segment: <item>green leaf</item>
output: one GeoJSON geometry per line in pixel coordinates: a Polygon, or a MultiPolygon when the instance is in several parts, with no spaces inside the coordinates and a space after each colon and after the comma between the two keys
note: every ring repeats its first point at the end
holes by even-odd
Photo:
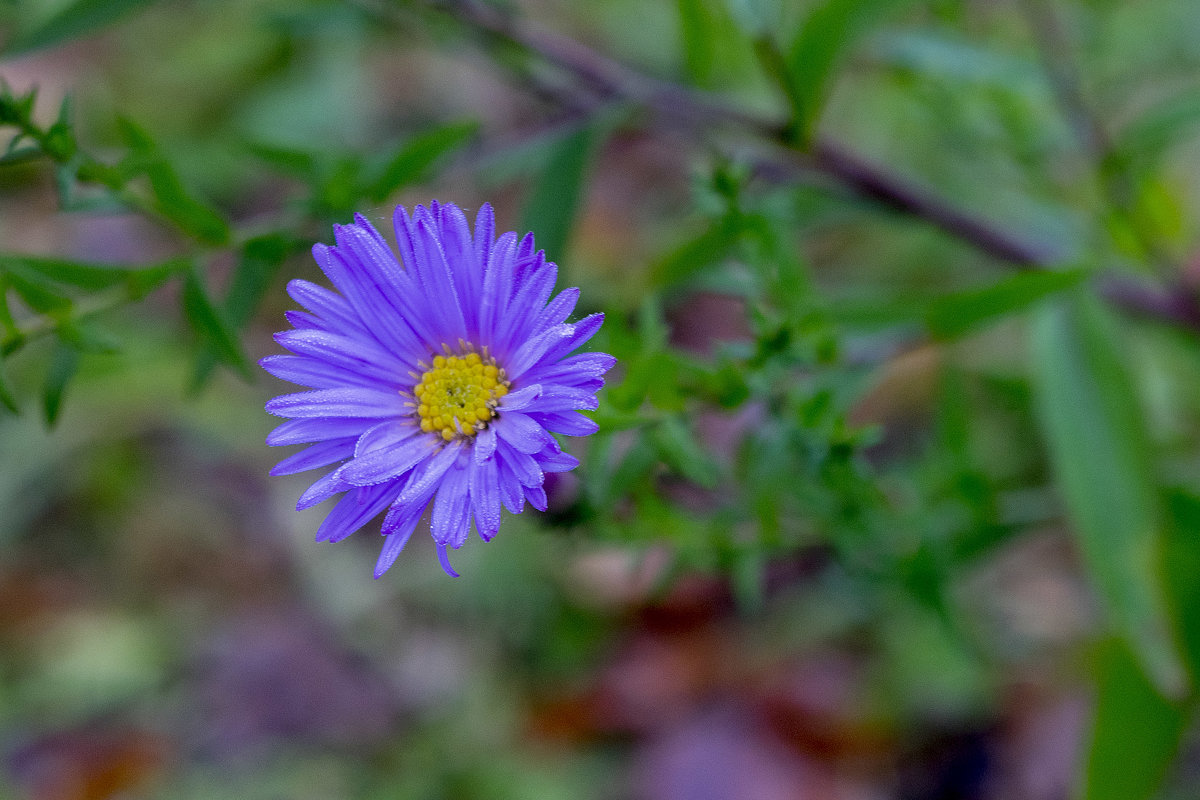
{"type": "Polygon", "coordinates": [[[718,484],[720,473],[718,466],[698,442],[692,432],[680,418],[672,416],[667,418],[653,430],[653,440],[660,457],[672,470],[693,482],[706,488],[713,488],[718,484]]]}
{"type": "Polygon", "coordinates": [[[989,287],[947,295],[934,300],[926,312],[925,323],[933,337],[943,340],[955,339],[1002,316],[1024,310],[1041,299],[1079,284],[1089,275],[1085,270],[1064,271],[1028,271],[1015,274],[989,287]]]}
{"type": "Polygon", "coordinates": [[[7,380],[2,359],[0,359],[0,404],[9,411],[14,414],[18,414],[19,410],[7,380]]]}
{"type": "Polygon", "coordinates": [[[667,287],[685,282],[707,267],[725,258],[737,242],[742,231],[737,216],[728,215],[696,237],[679,246],[657,262],[652,268],[652,276],[656,286],[667,287]]]}
{"type": "Polygon", "coordinates": [[[687,73],[693,82],[702,85],[706,85],[713,72],[715,49],[714,17],[705,0],[677,0],[684,59],[687,73]]]}
{"type": "Polygon", "coordinates": [[[250,153],[269,165],[274,167],[286,174],[308,180],[313,179],[317,172],[317,161],[313,154],[306,151],[261,143],[251,143],[246,146],[250,153]]]}
{"type": "Polygon", "coordinates": [[[880,21],[887,13],[913,1],[909,0],[825,0],[817,5],[805,20],[787,52],[787,69],[793,85],[796,118],[794,123],[805,139],[810,138],[837,68],[854,43],[880,21]]]}
{"type": "Polygon", "coordinates": [[[43,391],[43,409],[47,425],[52,427],[56,424],[67,385],[77,373],[79,361],[79,352],[61,340],[56,346],[51,360],[43,391]]]}
{"type": "Polygon", "coordinates": [[[128,166],[136,174],[147,175],[156,203],[156,209],[184,232],[205,244],[220,246],[227,244],[230,237],[229,226],[219,214],[206,204],[189,195],[175,171],[146,131],[127,118],[121,118],[119,128],[132,156],[128,166]]]}
{"type": "Polygon", "coordinates": [[[1092,731],[1086,759],[1083,800],[1146,800],[1156,795],[1167,769],[1175,757],[1190,715],[1179,706],[1164,699],[1142,672],[1139,661],[1123,641],[1110,641],[1104,646],[1098,658],[1097,692],[1092,731]]]}
{"type": "Polygon", "coordinates": [[[381,202],[398,189],[425,180],[433,166],[444,156],[468,143],[478,130],[478,124],[473,122],[446,125],[411,138],[399,147],[368,190],[367,197],[375,202],[381,202]]]}
{"type": "Polygon", "coordinates": [[[1188,128],[1200,125],[1200,91],[1190,88],[1184,92],[1154,105],[1117,134],[1113,149],[1118,156],[1135,159],[1155,159],[1172,144],[1183,139],[1188,128]]]}
{"type": "Polygon", "coordinates": [[[1032,332],[1033,355],[1040,417],[1045,432],[1051,463],[1087,569],[1115,630],[1123,636],[1159,690],[1169,696],[1178,696],[1185,688],[1186,679],[1169,629],[1160,571],[1162,523],[1143,426],[1144,420],[1131,377],[1126,370],[1120,330],[1105,308],[1091,295],[1078,292],[1037,309],[1032,332]]]}
{"type": "Polygon", "coordinates": [[[95,291],[127,283],[144,268],[132,268],[103,264],[92,264],[66,259],[9,254],[0,254],[0,271],[11,270],[22,274],[29,278],[44,279],[90,291],[95,291]]]}
{"type": "Polygon", "coordinates": [[[13,38],[3,50],[6,56],[50,46],[90,33],[117,20],[141,6],[147,5],[154,0],[76,0],[40,25],[13,38]]]}
{"type": "Polygon", "coordinates": [[[201,338],[212,347],[214,352],[222,362],[234,367],[246,377],[250,376],[249,362],[236,335],[221,313],[214,305],[203,283],[201,276],[194,266],[186,272],[182,297],[185,315],[192,327],[201,338]]]}
{"type": "MultiPolygon", "coordinates": [[[[224,317],[233,329],[241,329],[250,320],[283,262],[296,244],[294,240],[282,234],[269,234],[246,241],[233,276],[224,306],[224,317]]],[[[218,357],[214,349],[209,347],[199,354],[192,384],[195,389],[204,384],[218,361],[218,357]]]]}
{"type": "Polygon", "coordinates": [[[71,306],[70,299],[53,290],[35,276],[28,275],[11,265],[3,271],[6,277],[6,282],[31,309],[40,314],[54,314],[67,311],[71,306]]]}
{"type": "Polygon", "coordinates": [[[534,231],[539,247],[547,253],[550,260],[565,259],[568,240],[579,206],[583,188],[585,172],[600,142],[600,131],[596,125],[590,125],[568,135],[552,147],[547,165],[538,179],[523,210],[521,229],[534,231]]]}

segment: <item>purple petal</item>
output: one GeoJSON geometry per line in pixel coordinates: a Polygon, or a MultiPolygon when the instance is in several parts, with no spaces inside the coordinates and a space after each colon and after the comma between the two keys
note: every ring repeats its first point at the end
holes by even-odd
{"type": "Polygon", "coordinates": [[[578,459],[566,452],[547,449],[535,457],[543,472],[548,473],[558,473],[570,471],[579,465],[578,459]]]}
{"type": "Polygon", "coordinates": [[[501,460],[505,467],[511,470],[518,480],[524,486],[540,486],[544,480],[544,474],[537,462],[531,455],[516,450],[502,440],[499,445],[500,455],[501,460]]]}
{"type": "Polygon", "coordinates": [[[518,412],[505,411],[491,427],[495,428],[498,435],[516,450],[522,453],[529,454],[539,452],[545,445],[550,437],[547,431],[538,423],[525,414],[518,412]]]}
{"type": "Polygon", "coordinates": [[[539,384],[534,384],[513,392],[505,396],[501,402],[501,409],[504,411],[518,411],[528,406],[539,398],[542,392],[542,388],[539,384]]]}
{"type": "Polygon", "coordinates": [[[489,541],[498,531],[501,520],[501,503],[499,489],[498,466],[495,459],[489,459],[480,463],[473,460],[468,466],[469,476],[469,490],[473,514],[477,530],[484,541],[489,541]]]}
{"type": "MultiPolygon", "coordinates": [[[[421,513],[411,514],[393,524],[385,535],[385,541],[383,546],[374,571],[374,576],[377,580],[390,568],[405,546],[415,530],[423,512],[421,508],[421,513]]],[[[388,524],[385,520],[385,529],[388,524]]],[[[392,514],[389,512],[389,520],[392,514]]]]}
{"type": "Polygon", "coordinates": [[[341,469],[343,481],[356,486],[365,486],[374,485],[399,478],[418,464],[434,455],[435,451],[435,444],[432,437],[422,435],[408,437],[396,443],[374,449],[352,459],[341,469]]]}
{"type": "Polygon", "coordinates": [[[445,545],[439,544],[437,548],[439,560],[444,571],[449,575],[456,578],[461,576],[451,567],[447,550],[445,545]]]}
{"type": "Polygon", "coordinates": [[[470,527],[469,470],[465,468],[451,468],[443,477],[434,501],[431,519],[431,535],[438,544],[458,548],[466,541],[470,527]]]}
{"type": "Polygon", "coordinates": [[[270,446],[282,446],[315,442],[344,437],[361,435],[370,425],[369,421],[358,418],[321,418],[290,419],[275,428],[266,438],[266,444],[270,446]]]}
{"type": "Polygon", "coordinates": [[[560,348],[574,336],[574,326],[564,324],[555,326],[544,332],[525,341],[505,364],[509,378],[515,381],[553,349],[560,348]]]}
{"type": "Polygon", "coordinates": [[[269,475],[278,476],[293,474],[322,467],[345,460],[353,455],[355,437],[344,437],[314,444],[282,460],[271,469],[269,475]]]}
{"type": "Polygon", "coordinates": [[[577,412],[536,412],[530,411],[529,416],[534,419],[549,432],[570,436],[586,436],[594,434],[599,430],[599,426],[592,420],[577,412]]]}
{"type": "Polygon", "coordinates": [[[474,459],[476,463],[481,463],[491,457],[496,447],[496,433],[493,426],[488,426],[476,434],[473,450],[474,459]]]}
{"type": "Polygon", "coordinates": [[[266,411],[277,416],[297,418],[330,417],[379,418],[403,415],[407,410],[400,394],[359,387],[345,388],[321,389],[284,395],[275,398],[266,404],[266,411]]]}
{"type": "Polygon", "coordinates": [[[345,538],[358,530],[387,507],[395,496],[396,488],[395,484],[382,484],[377,486],[351,489],[336,505],[322,523],[317,532],[317,541],[337,542],[345,538]]]}
{"type": "Polygon", "coordinates": [[[431,458],[423,462],[414,470],[397,502],[402,505],[407,505],[426,502],[433,494],[443,476],[454,463],[461,450],[461,444],[451,442],[431,458]]]}
{"type": "Polygon", "coordinates": [[[259,365],[270,374],[279,379],[311,388],[326,389],[349,385],[365,387],[378,387],[378,380],[309,357],[292,355],[270,355],[259,360],[259,365]]]}
{"type": "Polygon", "coordinates": [[[296,508],[300,511],[305,510],[324,501],[337,494],[350,488],[349,484],[342,481],[338,469],[329,472],[314,482],[299,498],[296,508]]]}
{"type": "Polygon", "coordinates": [[[597,313],[588,316],[573,325],[573,333],[568,339],[556,345],[545,354],[544,359],[547,363],[556,362],[587,342],[599,330],[604,320],[604,313],[597,313]]]}
{"type": "Polygon", "coordinates": [[[535,335],[541,333],[557,324],[563,323],[574,310],[580,295],[580,289],[572,287],[563,290],[543,309],[539,312],[535,318],[529,335],[535,335]]]}
{"type": "Polygon", "coordinates": [[[523,487],[524,493],[527,500],[539,511],[545,512],[548,507],[547,497],[544,488],[540,486],[534,487],[523,487]]]}
{"type": "Polygon", "coordinates": [[[498,460],[498,487],[502,504],[510,513],[518,514],[522,512],[525,500],[522,485],[509,465],[502,460],[498,460]]]}

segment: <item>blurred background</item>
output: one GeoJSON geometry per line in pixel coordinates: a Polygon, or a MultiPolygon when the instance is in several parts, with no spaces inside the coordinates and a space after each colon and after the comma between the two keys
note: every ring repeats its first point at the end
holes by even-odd
{"type": "Polygon", "coordinates": [[[518,0],[0,0],[0,689],[0,796],[41,800],[120,798],[591,798],[795,800],[1128,800],[1200,797],[1200,744],[1194,725],[1200,661],[1200,249],[1200,10],[1193,0],[694,0],[580,3],[518,0]],[[392,207],[435,199],[496,209],[498,230],[533,231],[586,311],[609,315],[593,346],[620,357],[594,416],[602,432],[565,444],[584,464],[549,482],[550,512],[508,517],[494,542],[467,544],[448,579],[419,535],[383,579],[373,580],[377,524],[336,546],[312,541],[325,509],[293,510],[312,474],[271,479],[265,400],[292,389],[254,367],[286,324],[288,279],[324,281],[307,250],[358,211],[388,232],[392,207]]]}

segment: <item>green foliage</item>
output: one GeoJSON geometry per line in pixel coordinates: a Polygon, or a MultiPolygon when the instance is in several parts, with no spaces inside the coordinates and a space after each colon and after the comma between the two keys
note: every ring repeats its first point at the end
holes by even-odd
{"type": "MultiPolygon", "coordinates": [[[[581,310],[608,313],[594,346],[620,359],[593,417],[601,430],[571,450],[584,461],[539,521],[563,536],[518,535],[519,547],[480,570],[486,580],[444,594],[416,576],[403,600],[416,619],[478,615],[478,659],[519,660],[530,684],[596,669],[613,628],[629,625],[681,576],[706,572],[749,627],[779,615],[761,635],[784,664],[798,652],[850,651],[879,685],[860,700],[902,732],[864,738],[907,756],[950,727],[998,735],[1012,715],[995,686],[1088,663],[1096,700],[1077,787],[1084,800],[1147,800],[1171,785],[1200,693],[1200,493],[1193,484],[1200,420],[1195,254],[1200,244],[1199,185],[1189,159],[1200,132],[1200,55],[1191,0],[990,4],[903,0],[687,0],[570,6],[528,27],[519,3],[226,3],[221,10],[128,0],[0,4],[5,56],[36,51],[47,89],[0,87],[0,424],[60,425],[53,436],[73,436],[72,408],[144,418],[163,380],[210,391],[185,411],[260,442],[261,393],[212,380],[223,367],[248,380],[280,321],[287,279],[317,276],[306,250],[355,213],[385,221],[397,201],[493,202],[505,228],[531,229],[570,285],[583,286],[581,310]],[[575,554],[598,543],[643,558],[654,591],[607,616],[575,599],[575,554]],[[1015,602],[984,579],[1005,568],[1103,614],[1095,629],[1044,602],[1035,624],[993,621],[1015,602]],[[1026,553],[1045,539],[1070,552],[1059,565],[1026,553]],[[45,100],[66,74],[74,78],[62,103],[45,100]],[[72,75],[83,51],[99,75],[72,75]]],[[[346,796],[389,796],[388,760],[405,765],[408,795],[583,796],[608,782],[531,766],[538,757],[512,753],[464,722],[432,722],[410,714],[412,731],[345,776],[346,796]],[[466,738],[468,749],[443,766],[439,753],[466,738]]],[[[33,527],[38,496],[0,469],[5,534],[33,527]]],[[[0,467],[37,461],[4,427],[0,467]]],[[[490,686],[474,713],[488,720],[518,689],[490,686]]],[[[305,601],[372,606],[347,588],[305,601]]],[[[126,459],[95,467],[114,481],[134,481],[126,459]]],[[[218,794],[243,794],[210,775],[218,794]]]]}

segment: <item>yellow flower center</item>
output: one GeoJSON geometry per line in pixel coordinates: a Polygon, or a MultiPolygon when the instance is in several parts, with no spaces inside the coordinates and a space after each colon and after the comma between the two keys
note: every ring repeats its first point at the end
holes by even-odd
{"type": "Polygon", "coordinates": [[[457,436],[472,436],[487,426],[488,421],[495,416],[499,400],[509,392],[511,385],[494,360],[475,352],[469,352],[462,355],[435,356],[431,367],[425,370],[412,390],[422,431],[436,433],[449,442],[457,436]]]}

